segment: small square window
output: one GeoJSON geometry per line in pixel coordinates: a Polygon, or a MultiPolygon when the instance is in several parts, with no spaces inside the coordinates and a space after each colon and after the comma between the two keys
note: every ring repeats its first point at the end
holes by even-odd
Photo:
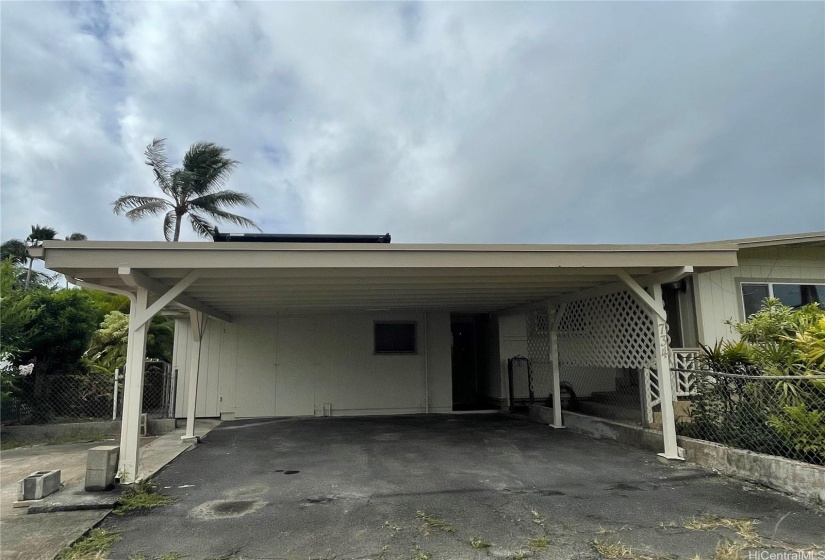
{"type": "Polygon", "coordinates": [[[413,354],[417,352],[416,339],[416,322],[376,322],[374,325],[374,350],[376,354],[413,354]]]}

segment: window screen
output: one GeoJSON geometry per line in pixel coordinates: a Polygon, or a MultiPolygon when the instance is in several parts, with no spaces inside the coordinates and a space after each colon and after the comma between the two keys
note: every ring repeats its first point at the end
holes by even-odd
{"type": "Polygon", "coordinates": [[[416,353],[417,349],[416,344],[416,322],[376,322],[374,325],[374,331],[375,353],[416,353]]]}
{"type": "Polygon", "coordinates": [[[741,285],[742,291],[745,315],[746,318],[760,310],[763,300],[769,297],[769,289],[768,284],[743,284],[741,285]]]}
{"type": "Polygon", "coordinates": [[[799,308],[810,303],[819,303],[821,307],[825,307],[825,285],[817,284],[773,283],[742,283],[741,287],[745,314],[746,318],[759,311],[764,299],[770,297],[779,299],[781,303],[793,308],[799,308]]]}

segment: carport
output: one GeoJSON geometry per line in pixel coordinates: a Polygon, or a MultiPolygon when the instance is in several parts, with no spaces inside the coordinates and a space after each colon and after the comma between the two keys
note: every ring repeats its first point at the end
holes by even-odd
{"type": "MultiPolygon", "coordinates": [[[[192,437],[199,398],[215,398],[231,417],[291,415],[292,407],[306,397],[315,415],[403,414],[413,412],[451,412],[450,314],[486,314],[496,321],[511,314],[527,316],[531,360],[549,377],[554,398],[553,427],[562,428],[559,381],[565,366],[580,371],[643,365],[655,371],[663,428],[663,457],[678,460],[668,359],[668,337],[661,287],[693,273],[737,265],[735,245],[446,245],[334,243],[247,243],[83,242],[49,241],[29,251],[79,286],[122,294],[131,300],[119,471],[128,483],[137,470],[144,355],[149,320],[161,311],[178,313],[188,358],[183,387],[188,437],[192,437]],[[385,353],[374,340],[380,325],[389,325],[390,348],[394,342],[392,325],[410,325],[414,345],[385,353]],[[214,391],[204,393],[202,378],[206,366],[218,377],[214,391]],[[352,362],[336,368],[337,360],[352,362]]],[[[505,383],[500,374],[495,381],[504,389],[505,383]]]]}

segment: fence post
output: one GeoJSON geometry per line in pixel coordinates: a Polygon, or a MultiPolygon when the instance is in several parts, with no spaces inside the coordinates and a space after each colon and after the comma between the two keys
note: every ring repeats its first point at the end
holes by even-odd
{"type": "Polygon", "coordinates": [[[114,372],[113,400],[112,419],[113,421],[117,419],[118,403],[118,389],[119,376],[120,368],[116,368],[114,372]]]}

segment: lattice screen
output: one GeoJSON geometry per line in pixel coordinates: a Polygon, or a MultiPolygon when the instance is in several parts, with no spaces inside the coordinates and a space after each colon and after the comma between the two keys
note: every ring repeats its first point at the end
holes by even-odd
{"type": "Polygon", "coordinates": [[[559,359],[562,364],[585,365],[607,367],[630,368],[642,368],[648,366],[653,362],[655,349],[655,333],[652,321],[629,292],[616,292],[608,295],[575,302],[568,304],[559,326],[559,359]]]}
{"type": "MultiPolygon", "coordinates": [[[[567,304],[558,325],[560,380],[570,382],[579,396],[588,397],[593,393],[615,391],[620,377],[630,369],[643,371],[647,398],[646,403],[648,422],[652,416],[652,408],[658,401],[658,381],[655,370],[651,369],[655,362],[655,331],[653,321],[630,293],[623,291],[567,304]]],[[[552,367],[550,357],[549,324],[552,319],[544,309],[529,312],[527,319],[527,333],[529,356],[533,368],[534,386],[537,398],[544,398],[550,393],[552,367]]]]}
{"type": "Polygon", "coordinates": [[[540,403],[544,401],[550,393],[552,388],[551,379],[552,368],[550,356],[550,338],[549,334],[550,324],[550,318],[546,309],[537,309],[527,314],[527,331],[528,357],[531,363],[534,394],[540,403]]]}

